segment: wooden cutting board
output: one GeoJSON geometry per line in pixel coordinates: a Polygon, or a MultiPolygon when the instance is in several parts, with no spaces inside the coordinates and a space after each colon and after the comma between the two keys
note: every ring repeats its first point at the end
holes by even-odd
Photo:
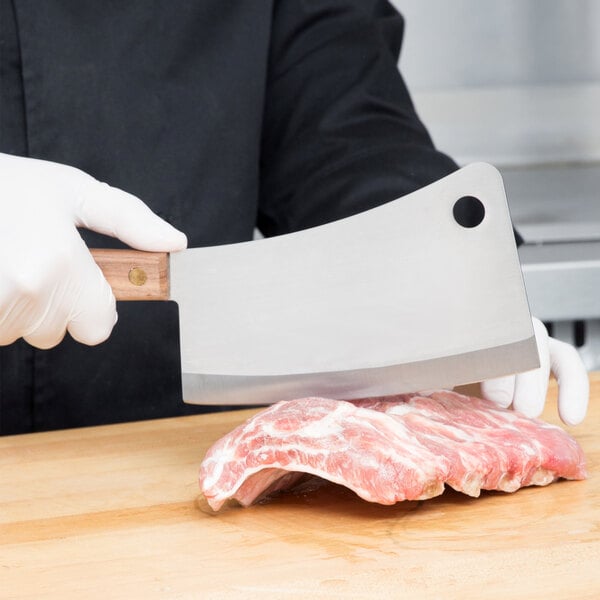
{"type": "MultiPolygon", "coordinates": [[[[580,442],[589,460],[590,478],[582,482],[559,482],[544,488],[527,488],[514,494],[486,493],[476,500],[451,491],[436,499],[387,507],[366,503],[344,489],[331,485],[309,494],[290,494],[248,509],[230,506],[215,515],[197,490],[197,468],[207,447],[254,411],[244,411],[0,438],[0,598],[214,599],[397,598],[600,598],[600,374],[592,375],[592,401],[587,422],[570,430],[580,442]]],[[[544,417],[558,423],[552,398],[544,417]]]]}

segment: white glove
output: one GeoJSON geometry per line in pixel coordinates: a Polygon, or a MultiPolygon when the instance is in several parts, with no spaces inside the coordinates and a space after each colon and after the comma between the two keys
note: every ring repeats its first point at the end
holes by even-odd
{"type": "Polygon", "coordinates": [[[117,318],[115,300],[110,287],[92,258],[76,227],[83,227],[112,236],[137,249],[151,251],[178,251],[187,246],[186,236],[155,215],[142,201],[128,193],[99,182],[78,169],[45,161],[0,154],[0,345],[9,344],[21,337],[37,348],[49,348],[59,343],[68,329],[74,339],[90,345],[102,342],[109,336],[117,318]]]}
{"type": "Polygon", "coordinates": [[[574,425],[582,422],[586,414],[589,397],[589,381],[586,369],[577,351],[573,346],[550,337],[543,323],[533,317],[534,330],[540,359],[540,368],[516,375],[489,380],[480,384],[483,397],[503,407],[511,406],[529,417],[536,417],[541,414],[545,403],[550,371],[555,375],[559,387],[558,400],[558,409],[562,421],[568,425],[574,425]]]}

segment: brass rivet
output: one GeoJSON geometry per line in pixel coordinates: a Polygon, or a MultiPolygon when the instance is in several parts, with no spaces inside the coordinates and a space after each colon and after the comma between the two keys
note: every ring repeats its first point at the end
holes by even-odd
{"type": "Polygon", "coordinates": [[[133,267],[129,272],[128,276],[129,280],[133,285],[137,286],[141,286],[145,284],[147,280],[147,275],[145,271],[139,267],[133,267]]]}

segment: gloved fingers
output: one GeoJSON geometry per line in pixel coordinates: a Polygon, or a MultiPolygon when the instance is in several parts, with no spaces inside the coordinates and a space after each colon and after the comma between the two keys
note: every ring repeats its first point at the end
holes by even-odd
{"type": "Polygon", "coordinates": [[[9,294],[10,287],[0,282],[0,346],[8,345],[13,343],[22,336],[23,321],[27,319],[28,306],[23,303],[20,298],[15,298],[9,294]]]}
{"type": "Polygon", "coordinates": [[[529,417],[537,417],[542,413],[545,403],[548,384],[548,375],[543,373],[543,369],[536,369],[531,371],[518,374],[515,379],[515,391],[513,401],[513,409],[518,411],[529,417]]]}
{"type": "Polygon", "coordinates": [[[533,318],[533,324],[540,364],[540,368],[516,375],[514,398],[513,396],[513,408],[530,417],[537,417],[542,413],[545,403],[549,380],[550,369],[549,338],[547,330],[543,323],[538,318],[533,318]]]}
{"type": "Polygon", "coordinates": [[[575,425],[581,423],[585,417],[589,400],[589,381],[587,371],[576,349],[569,344],[550,338],[549,343],[551,369],[557,380],[559,390],[558,395],[558,404],[559,414],[563,422],[568,425],[575,425]]]}
{"type": "Polygon", "coordinates": [[[21,260],[20,263],[14,256],[9,265],[13,268],[3,272],[4,276],[0,282],[0,345],[7,345],[37,329],[47,318],[52,300],[52,285],[48,283],[52,276],[52,270],[50,265],[47,272],[37,264],[33,269],[28,270],[22,265],[28,263],[30,258],[16,246],[15,252],[21,260]]]}
{"type": "Polygon", "coordinates": [[[172,252],[184,249],[187,245],[187,238],[184,234],[162,219],[138,198],[124,191],[99,182],[91,178],[86,178],[85,184],[81,186],[79,193],[80,197],[75,214],[77,225],[117,238],[133,248],[149,251],[172,252]]]}
{"type": "Polygon", "coordinates": [[[9,345],[21,337],[34,347],[45,349],[55,346],[63,339],[67,328],[76,340],[91,345],[99,343],[108,337],[116,321],[115,300],[110,287],[80,238],[79,242],[83,253],[80,257],[74,273],[53,285],[39,287],[23,285],[2,286],[5,293],[0,293],[0,345],[9,345]]]}
{"type": "Polygon", "coordinates": [[[487,380],[481,383],[481,393],[483,398],[493,402],[499,406],[504,408],[508,408],[512,404],[513,400],[515,385],[515,376],[512,375],[501,377],[487,380]]]}
{"type": "Polygon", "coordinates": [[[79,285],[75,302],[71,306],[70,314],[68,318],[67,330],[75,340],[88,345],[95,345],[107,340],[117,320],[116,301],[110,286],[93,260],[90,254],[86,252],[81,258],[87,263],[80,268],[82,279],[79,285]]]}
{"type": "Polygon", "coordinates": [[[23,324],[27,323],[27,327],[20,333],[20,337],[36,348],[49,349],[59,344],[65,336],[69,307],[65,303],[64,293],[60,283],[39,288],[35,297],[35,302],[30,302],[31,306],[26,310],[27,314],[17,320],[23,324]]]}
{"type": "Polygon", "coordinates": [[[76,340],[89,344],[99,343],[108,337],[116,321],[115,299],[110,288],[76,230],[76,226],[87,226],[100,232],[118,236],[126,243],[145,250],[174,251],[186,246],[185,236],[160,218],[134,196],[100,183],[82,171],[55,163],[0,154],[0,173],[6,193],[1,199],[0,235],[0,343],[11,343],[20,337],[39,347],[50,347],[62,339],[66,328],[76,340]]]}
{"type": "Polygon", "coordinates": [[[57,318],[55,314],[52,320],[48,318],[44,320],[33,330],[30,333],[23,335],[24,340],[34,347],[41,349],[47,349],[52,348],[60,343],[64,337],[66,332],[66,319],[57,318]]]}
{"type": "Polygon", "coordinates": [[[0,345],[8,345],[22,337],[32,346],[42,349],[47,349],[55,346],[63,339],[66,329],[66,318],[54,312],[48,306],[42,315],[36,314],[39,308],[34,301],[21,300],[12,302],[12,310],[0,315],[0,345]]]}
{"type": "Polygon", "coordinates": [[[90,290],[82,295],[82,301],[67,325],[67,330],[76,341],[92,346],[99,344],[107,339],[117,321],[116,304],[110,288],[107,283],[107,290],[97,290],[101,293],[95,294],[90,290]]]}

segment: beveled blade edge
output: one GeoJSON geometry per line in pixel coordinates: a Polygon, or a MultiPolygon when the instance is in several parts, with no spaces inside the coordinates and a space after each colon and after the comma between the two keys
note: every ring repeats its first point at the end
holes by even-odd
{"type": "Polygon", "coordinates": [[[319,396],[336,399],[354,399],[364,397],[373,397],[413,392],[429,389],[446,389],[529,370],[539,367],[535,336],[523,340],[500,346],[439,358],[385,367],[333,372],[278,376],[238,376],[183,373],[183,397],[185,403],[207,405],[263,405],[302,397],[319,396]]]}

